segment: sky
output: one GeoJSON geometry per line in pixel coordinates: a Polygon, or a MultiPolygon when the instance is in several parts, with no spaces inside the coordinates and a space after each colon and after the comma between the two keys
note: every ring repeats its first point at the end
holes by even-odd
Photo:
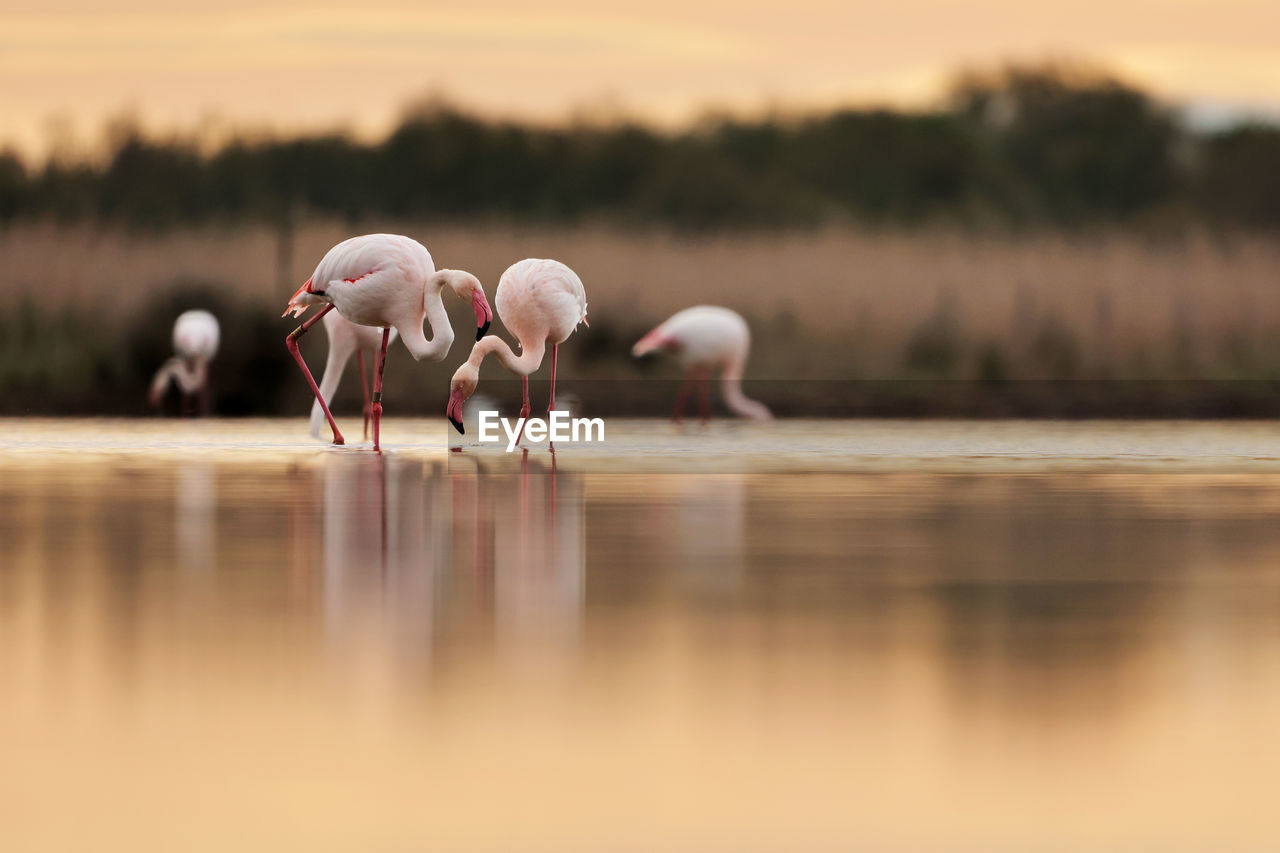
{"type": "Polygon", "coordinates": [[[409,103],[437,95],[482,113],[539,120],[579,116],[628,116],[663,124],[679,124],[710,110],[819,109],[842,104],[920,106],[938,101],[956,70],[1047,59],[1082,61],[1107,68],[1207,120],[1244,114],[1280,116],[1280,0],[784,0],[623,0],[475,0],[438,3],[421,0],[347,0],[338,4],[281,0],[111,0],[0,0],[0,145],[34,156],[98,139],[107,122],[128,115],[155,131],[203,129],[214,136],[235,129],[305,130],[338,128],[369,139],[387,132],[409,103]]]}

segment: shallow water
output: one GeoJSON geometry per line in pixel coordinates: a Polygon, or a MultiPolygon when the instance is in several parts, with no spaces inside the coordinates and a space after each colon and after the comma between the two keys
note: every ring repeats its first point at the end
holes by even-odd
{"type": "Polygon", "coordinates": [[[519,454],[469,447],[454,453],[440,422],[388,419],[385,454],[306,442],[304,421],[0,421],[0,817],[5,850],[1081,850],[1270,850],[1280,847],[1273,781],[1280,754],[1280,427],[1269,423],[791,422],[674,430],[662,423],[608,421],[605,444],[519,454]]]}

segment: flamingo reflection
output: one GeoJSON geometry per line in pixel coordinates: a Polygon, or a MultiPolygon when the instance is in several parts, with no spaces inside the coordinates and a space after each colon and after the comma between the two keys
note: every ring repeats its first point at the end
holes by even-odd
{"type": "Polygon", "coordinates": [[[550,466],[531,465],[525,449],[515,489],[504,483],[494,490],[491,504],[500,523],[495,526],[495,624],[499,645],[510,654],[519,655],[524,651],[576,646],[585,587],[584,509],[581,477],[558,474],[552,453],[550,466]]]}
{"type": "Polygon", "coordinates": [[[474,460],[451,460],[449,466],[396,458],[334,454],[326,456],[320,475],[324,619],[334,649],[372,672],[379,671],[389,658],[429,658],[441,635],[489,637],[503,657],[562,651],[577,644],[585,581],[585,518],[581,478],[526,459],[517,470],[493,470],[474,460]]]}
{"type": "Polygon", "coordinates": [[[174,526],[177,564],[183,571],[209,572],[216,564],[217,545],[216,528],[217,488],[214,466],[206,460],[185,460],[176,470],[174,501],[174,526]]]}
{"type": "Polygon", "coordinates": [[[328,454],[323,471],[323,606],[327,631],[344,654],[355,657],[371,671],[377,671],[385,660],[384,649],[389,645],[411,657],[424,656],[429,650],[433,626],[435,584],[441,565],[435,544],[450,531],[435,518],[432,482],[424,475],[422,463],[387,457],[361,457],[328,454]]]}

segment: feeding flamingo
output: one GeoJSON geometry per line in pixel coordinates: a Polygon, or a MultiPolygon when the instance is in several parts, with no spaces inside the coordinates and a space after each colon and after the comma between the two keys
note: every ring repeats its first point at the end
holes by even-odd
{"type": "Polygon", "coordinates": [[[176,355],[165,362],[156,374],[150,387],[149,401],[152,406],[158,406],[170,382],[176,382],[185,406],[194,397],[199,400],[199,413],[208,415],[208,365],[218,351],[220,331],[217,319],[206,310],[190,310],[180,315],[175,322],[173,330],[173,345],[176,355]]]}
{"type": "MultiPolygon", "coordinates": [[[[363,394],[364,438],[368,439],[368,430],[371,411],[370,389],[365,366],[366,352],[372,358],[378,351],[381,344],[381,330],[374,327],[357,325],[347,320],[339,313],[329,312],[324,316],[323,324],[328,337],[329,349],[324,372],[319,384],[320,394],[326,404],[330,406],[351,355],[355,353],[363,394]]],[[[318,439],[325,423],[325,415],[318,398],[313,404],[310,419],[310,434],[318,439]]],[[[395,339],[397,333],[392,329],[391,340],[395,339]]]]}
{"type": "Polygon", "coordinates": [[[552,351],[551,384],[548,412],[555,411],[555,388],[558,348],[573,332],[579,323],[587,324],[587,304],[584,286],[577,274],[560,261],[543,259],[525,259],[510,266],[501,277],[494,296],[498,314],[509,331],[516,337],[522,352],[518,357],[506,342],[495,335],[482,338],[475,344],[467,361],[458,368],[451,380],[447,417],[460,434],[465,432],[462,420],[464,402],[475,392],[479,376],[479,367],[487,355],[494,354],[504,367],[522,377],[523,399],[520,417],[527,418],[530,412],[528,376],[540,367],[548,342],[552,351]]]}
{"type": "Polygon", "coordinates": [[[675,354],[685,371],[685,378],[678,395],[672,420],[679,423],[691,383],[700,380],[702,419],[704,423],[709,417],[710,375],[715,369],[720,372],[725,403],[730,410],[741,416],[759,420],[771,419],[772,415],[766,406],[745,396],[741,389],[741,380],[750,347],[750,334],[745,320],[737,313],[727,308],[712,306],[696,306],[678,312],[640,339],[633,348],[632,355],[638,357],[654,351],[666,351],[675,354]]]}
{"type": "Polygon", "coordinates": [[[328,250],[313,274],[292,297],[283,315],[301,316],[310,306],[324,304],[323,308],[287,336],[286,344],[301,368],[331,428],[335,445],[345,443],[324,399],[298,349],[298,339],[333,307],[352,324],[382,328],[379,356],[375,363],[371,411],[375,450],[380,450],[380,433],[382,382],[390,336],[393,327],[416,360],[442,360],[455,338],[439,293],[447,285],[461,298],[472,303],[478,326],[477,341],[485,335],[493,316],[480,282],[472,274],[457,270],[435,270],[433,259],[424,246],[409,237],[387,234],[373,234],[348,239],[328,250]],[[423,332],[424,319],[430,322],[434,338],[427,340],[423,332]]]}

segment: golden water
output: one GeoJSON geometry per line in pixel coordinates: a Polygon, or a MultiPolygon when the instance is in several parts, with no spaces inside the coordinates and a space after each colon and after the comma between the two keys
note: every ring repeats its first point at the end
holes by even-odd
{"type": "Polygon", "coordinates": [[[609,422],[605,445],[516,454],[448,451],[442,422],[388,419],[386,454],[307,443],[304,422],[0,421],[0,848],[6,851],[447,850],[1268,850],[1280,847],[1274,776],[1280,760],[1280,430],[1274,425],[808,422],[674,431],[662,423],[609,422]]]}

